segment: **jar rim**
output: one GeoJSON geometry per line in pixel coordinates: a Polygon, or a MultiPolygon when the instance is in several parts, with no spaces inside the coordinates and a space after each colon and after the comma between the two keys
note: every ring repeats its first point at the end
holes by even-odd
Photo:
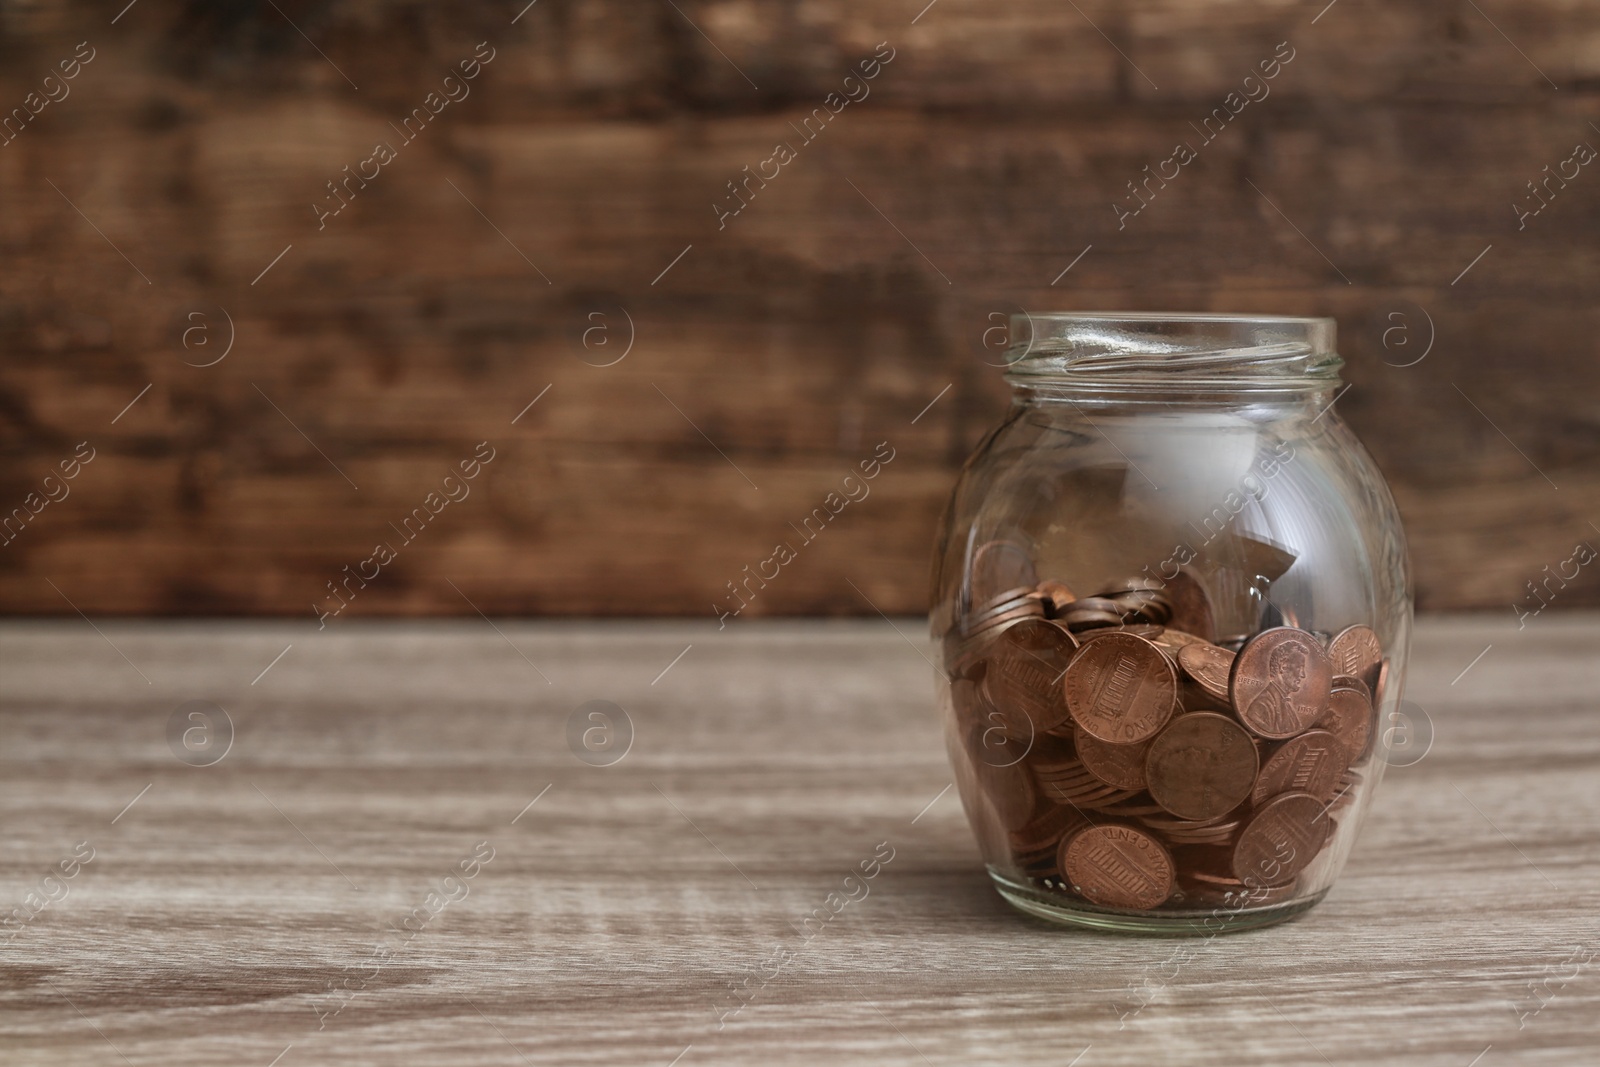
{"type": "Polygon", "coordinates": [[[1006,377],[1016,385],[1047,386],[1052,383],[1083,388],[1300,389],[1336,382],[1342,362],[1335,350],[1336,321],[1326,317],[1196,312],[1023,312],[1012,315],[1006,377]]]}

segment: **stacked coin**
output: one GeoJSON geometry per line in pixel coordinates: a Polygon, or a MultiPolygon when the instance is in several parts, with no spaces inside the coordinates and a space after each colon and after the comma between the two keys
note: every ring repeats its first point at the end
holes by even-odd
{"type": "Polygon", "coordinates": [[[971,780],[1000,825],[987,839],[1010,849],[1005,863],[1038,887],[1119,909],[1189,908],[1233,901],[1263,903],[1293,898],[1298,878],[1321,852],[1371,753],[1388,665],[1374,630],[1357,624],[1330,636],[1285,625],[1241,636],[1237,652],[1220,645],[1203,585],[1185,571],[1168,583],[1132,578],[1081,600],[1060,580],[1002,587],[1035,574],[1022,549],[993,542],[979,551],[988,566],[981,602],[973,601],[944,638],[958,730],[974,771],[971,780]]]}

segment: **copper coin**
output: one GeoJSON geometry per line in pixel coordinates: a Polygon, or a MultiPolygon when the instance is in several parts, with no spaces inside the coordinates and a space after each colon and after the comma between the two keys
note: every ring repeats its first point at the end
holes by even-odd
{"type": "Polygon", "coordinates": [[[1326,842],[1331,824],[1324,814],[1323,802],[1308,794],[1291,793],[1278,796],[1259,809],[1241,833],[1233,852],[1232,867],[1235,877],[1248,886],[1266,886],[1282,884],[1291,880],[1311,863],[1326,842]]]}
{"type": "Polygon", "coordinates": [[[1348,762],[1355,762],[1365,756],[1374,732],[1375,716],[1374,708],[1363,692],[1351,687],[1336,686],[1330,695],[1328,707],[1318,724],[1334,736],[1345,750],[1348,762]]]}
{"type": "Polygon", "coordinates": [[[1220,817],[1239,805],[1249,796],[1258,771],[1258,758],[1253,739],[1237,722],[1223,715],[1197,711],[1176,719],[1151,743],[1146,762],[1146,776],[1151,797],[1167,811],[1185,820],[1205,820],[1220,817]]]}
{"type": "Polygon", "coordinates": [[[1175,660],[1180,650],[1187,645],[1205,643],[1203,638],[1177,628],[1175,624],[1162,628],[1159,634],[1149,639],[1175,660]]]}
{"type": "Polygon", "coordinates": [[[1337,674],[1348,675],[1361,679],[1370,689],[1375,687],[1379,668],[1383,658],[1382,647],[1374,631],[1365,625],[1358,624],[1347,628],[1333,637],[1328,648],[1328,656],[1337,674]]]}
{"type": "Polygon", "coordinates": [[[1031,722],[1031,733],[1042,733],[1064,722],[1069,717],[1061,682],[1073,650],[1073,642],[1070,635],[1047,620],[1023,620],[1005,631],[990,655],[981,688],[988,701],[1003,713],[1023,716],[1031,722]]]}
{"type": "MultiPolygon", "coordinates": [[[[1231,845],[1235,834],[1243,823],[1239,818],[1202,821],[1178,820],[1163,811],[1158,815],[1140,817],[1138,821],[1161,835],[1167,843],[1174,845],[1231,845]]],[[[1182,857],[1175,856],[1181,875],[1184,871],[1185,865],[1182,857]]]]}
{"type": "Polygon", "coordinates": [[[1045,877],[1058,873],[1059,845],[1064,838],[1089,825],[1086,818],[1069,806],[1049,804],[1026,825],[1007,834],[1014,864],[1035,877],[1045,877]]]}
{"type": "Polygon", "coordinates": [[[1341,778],[1351,759],[1351,754],[1335,734],[1326,730],[1312,729],[1286,742],[1265,761],[1251,793],[1251,801],[1258,807],[1274,796],[1286,793],[1306,793],[1327,802],[1335,793],[1341,778]]]}
{"type": "Polygon", "coordinates": [[[1390,669],[1390,658],[1384,657],[1378,671],[1376,680],[1372,687],[1373,707],[1378,708],[1382,707],[1387,687],[1390,669]]]}
{"type": "Polygon", "coordinates": [[[1002,717],[989,708],[989,714],[968,724],[957,724],[963,730],[969,752],[975,762],[996,768],[1010,767],[1021,763],[1035,749],[1037,738],[1017,738],[1008,731],[1002,717]]]}
{"type": "MultiPolygon", "coordinates": [[[[1154,643],[1165,631],[1164,627],[1158,625],[1145,623],[1124,623],[1119,617],[1117,621],[1106,626],[1080,630],[1074,634],[1078,644],[1112,633],[1121,633],[1141,638],[1154,643]]],[[[1064,621],[1058,624],[1065,625],[1064,621]]]]}
{"type": "Polygon", "coordinates": [[[1140,591],[1118,593],[1112,600],[1127,621],[1145,621],[1163,625],[1171,619],[1171,603],[1160,593],[1140,591]]]}
{"type": "Polygon", "coordinates": [[[1245,725],[1259,736],[1276,739],[1288,738],[1309,728],[1324,712],[1331,689],[1332,671],[1327,657],[1314,637],[1302,630],[1284,627],[1263,631],[1247,642],[1234,661],[1230,683],[1231,702],[1245,725]]]}
{"type": "Polygon", "coordinates": [[[1370,703],[1372,703],[1372,692],[1367,683],[1358,678],[1349,675],[1335,674],[1332,680],[1332,689],[1337,690],[1343,688],[1356,690],[1370,703]]]}
{"type": "Polygon", "coordinates": [[[1209,596],[1200,582],[1186,570],[1180,570],[1175,576],[1167,582],[1164,592],[1172,607],[1170,626],[1208,641],[1216,636],[1214,610],[1209,596]]]}
{"type": "Polygon", "coordinates": [[[1178,650],[1177,661],[1184,672],[1208,695],[1226,705],[1232,704],[1229,682],[1236,655],[1216,645],[1201,642],[1188,644],[1178,650]]]}
{"type": "Polygon", "coordinates": [[[958,631],[946,637],[943,648],[947,670],[953,676],[967,677],[975,681],[980,680],[986,669],[986,657],[996,646],[996,640],[1011,625],[1025,617],[1033,616],[1019,615],[984,627],[981,631],[966,633],[958,631]]]}
{"type": "Polygon", "coordinates": [[[1098,779],[1074,756],[1065,759],[1033,762],[1032,770],[1039,788],[1045,796],[1056,802],[1078,808],[1096,808],[1125,800],[1134,795],[1137,791],[1117,788],[1098,779]]]}
{"type": "Polygon", "coordinates": [[[1204,690],[1186,674],[1180,677],[1179,694],[1179,714],[1196,711],[1214,711],[1232,715],[1232,707],[1228,700],[1218,698],[1204,690]]]}
{"type": "Polygon", "coordinates": [[[1063,842],[1059,862],[1060,870],[1077,892],[1093,903],[1114,907],[1148,909],[1156,907],[1168,898],[1175,887],[1175,869],[1170,855],[1152,836],[1132,827],[1113,824],[1087,827],[1063,842]]]}
{"type": "Polygon", "coordinates": [[[982,600],[974,598],[971,603],[971,610],[974,616],[998,609],[1028,599],[1041,599],[1043,595],[1033,588],[1027,587],[1015,587],[1001,592],[982,600]]]}
{"type": "Polygon", "coordinates": [[[998,540],[985,543],[976,550],[971,565],[968,603],[973,604],[983,603],[1006,591],[1018,588],[1031,590],[1038,585],[1038,578],[1030,555],[1024,547],[1009,541],[998,540]]]}
{"type": "Polygon", "coordinates": [[[1100,596],[1077,598],[1065,607],[1068,613],[1091,612],[1100,612],[1121,615],[1121,607],[1116,600],[1100,596]]]}
{"type": "Polygon", "coordinates": [[[1047,619],[1048,624],[1056,629],[1064,638],[1070,647],[1070,650],[1075,651],[1080,644],[1079,638],[1062,621],[1055,619],[1047,619]]]}
{"type": "Polygon", "coordinates": [[[1064,583],[1054,579],[1045,579],[1038,583],[1036,590],[1045,597],[1051,606],[1052,614],[1058,613],[1077,599],[1072,590],[1064,583]]]}
{"type": "Polygon", "coordinates": [[[1336,793],[1332,801],[1328,806],[1329,819],[1337,819],[1342,810],[1355,801],[1355,791],[1362,781],[1361,772],[1352,768],[1346,770],[1342,776],[1336,793]]]}
{"type": "Polygon", "coordinates": [[[1146,787],[1145,760],[1149,742],[1142,742],[1126,745],[1109,744],[1094,737],[1079,727],[1075,727],[1075,741],[1078,757],[1089,772],[1105,783],[1127,790],[1142,790],[1146,787]]]}
{"type": "Polygon", "coordinates": [[[1164,809],[1145,798],[1141,799],[1137,793],[1126,799],[1100,805],[1098,809],[1102,814],[1119,818],[1142,818],[1147,816],[1167,814],[1164,809]]]}
{"type": "Polygon", "coordinates": [[[966,631],[971,634],[979,633],[999,624],[1016,618],[1029,617],[1042,617],[1046,614],[1042,601],[1032,598],[1021,599],[1003,604],[980,615],[969,616],[966,622],[966,631]]]}
{"type": "Polygon", "coordinates": [[[1213,905],[1228,911],[1212,917],[1221,920],[1217,930],[1225,929],[1235,915],[1253,907],[1264,907],[1291,898],[1294,892],[1294,885],[1248,887],[1231,877],[1224,882],[1185,877],[1179,884],[1186,901],[1198,905],[1213,905]]]}
{"type": "Polygon", "coordinates": [[[1063,683],[1063,691],[1072,719],[1090,735],[1113,744],[1133,744],[1155,735],[1174,713],[1177,686],[1175,670],[1158,648],[1145,639],[1121,633],[1111,633],[1086,642],[1068,666],[1063,683]]]}
{"type": "Polygon", "coordinates": [[[1082,611],[1070,610],[1060,617],[1061,621],[1075,632],[1079,632],[1108,627],[1121,627],[1124,618],[1117,612],[1082,611]]]}
{"type": "Polygon", "coordinates": [[[1030,616],[1044,616],[1046,612],[1041,598],[1029,594],[993,602],[963,617],[958,623],[959,631],[968,636],[974,636],[1011,619],[1030,616]]]}
{"type": "Polygon", "coordinates": [[[975,776],[982,792],[988,799],[1001,823],[1009,830],[1017,829],[1027,824],[1038,804],[1039,796],[1031,775],[1021,762],[1007,765],[993,765],[978,757],[973,764],[975,776]]]}
{"type": "Polygon", "coordinates": [[[953,709],[957,720],[965,726],[983,720],[988,710],[987,702],[983,700],[976,683],[964,678],[958,677],[951,682],[950,690],[953,709]]]}

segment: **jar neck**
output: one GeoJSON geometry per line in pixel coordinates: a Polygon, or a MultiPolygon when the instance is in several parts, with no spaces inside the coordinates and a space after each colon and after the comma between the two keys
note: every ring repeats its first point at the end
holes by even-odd
{"type": "Polygon", "coordinates": [[[1046,407],[1057,405],[1090,410],[1158,408],[1196,410],[1226,410],[1244,408],[1308,409],[1321,410],[1329,405],[1343,384],[1337,376],[1331,378],[1239,387],[1223,383],[1175,388],[1157,384],[1119,384],[1034,380],[1023,382],[1011,381],[1013,404],[1028,407],[1046,407]]]}
{"type": "Polygon", "coordinates": [[[1013,318],[1006,377],[1016,389],[1018,403],[1156,404],[1170,406],[1224,406],[1314,403],[1338,388],[1341,361],[1334,349],[1335,325],[1331,319],[1201,314],[1129,313],[1057,313],[1036,315],[1025,312],[1013,318]]]}

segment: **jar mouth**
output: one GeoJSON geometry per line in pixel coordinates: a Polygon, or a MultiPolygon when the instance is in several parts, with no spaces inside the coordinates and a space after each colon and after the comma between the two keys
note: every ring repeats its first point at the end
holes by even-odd
{"type": "Polygon", "coordinates": [[[1012,314],[1006,376],[1014,385],[1036,387],[1060,386],[1112,390],[1125,388],[1271,390],[1321,388],[1337,380],[1342,361],[1335,351],[1336,323],[1332,318],[1204,313],[1133,312],[1066,312],[1028,313],[1012,314]]]}

